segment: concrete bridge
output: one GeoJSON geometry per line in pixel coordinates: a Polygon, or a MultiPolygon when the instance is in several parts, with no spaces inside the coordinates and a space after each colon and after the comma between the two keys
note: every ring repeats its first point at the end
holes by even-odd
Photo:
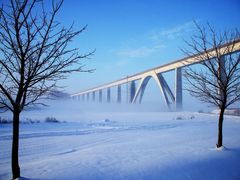
{"type": "MultiPolygon", "coordinates": [[[[128,103],[141,103],[144,93],[146,87],[150,79],[153,78],[157,84],[162,95],[166,106],[170,109],[180,110],[182,107],[182,101],[183,97],[182,90],[182,68],[188,66],[198,63],[207,59],[201,59],[204,57],[204,53],[200,53],[193,56],[188,57],[157,67],[138,73],[134,75],[130,76],[108,83],[76,93],[71,95],[72,98],[76,98],[82,101],[91,101],[96,102],[94,101],[103,102],[103,91],[106,90],[107,102],[110,103],[112,99],[111,98],[111,88],[117,87],[117,95],[116,99],[118,103],[121,103],[123,99],[122,96],[122,86],[127,84],[128,90],[127,88],[128,103]],[[175,85],[174,89],[171,89],[162,74],[170,71],[175,71],[175,85]],[[137,80],[140,83],[136,84],[137,80]],[[98,95],[98,98],[95,96],[98,95]]],[[[232,43],[223,45],[220,49],[222,56],[227,55],[227,51],[226,49],[232,46],[233,50],[232,52],[240,52],[240,39],[233,45],[232,43]]],[[[216,57],[216,52],[212,49],[208,50],[211,58],[216,57]]]]}

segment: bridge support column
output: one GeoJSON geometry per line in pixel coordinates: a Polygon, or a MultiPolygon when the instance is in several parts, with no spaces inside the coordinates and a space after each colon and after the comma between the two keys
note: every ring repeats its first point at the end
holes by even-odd
{"type": "Polygon", "coordinates": [[[144,95],[144,92],[147,84],[150,78],[150,76],[149,76],[142,78],[139,83],[138,88],[136,89],[134,97],[132,103],[137,103],[137,99],[139,96],[139,104],[141,103],[143,95],[144,95]]]}
{"type": "Polygon", "coordinates": [[[218,79],[221,79],[223,82],[226,81],[226,77],[225,70],[226,72],[225,58],[224,56],[221,56],[218,67],[218,74],[220,78],[218,79]]]}
{"type": "MultiPolygon", "coordinates": [[[[223,56],[221,56],[220,61],[218,63],[218,78],[221,82],[221,83],[225,84],[226,82],[226,75],[225,71],[226,73],[225,57],[223,56]]],[[[220,88],[218,93],[222,100],[224,97],[224,95],[222,89],[221,90],[220,88]]],[[[219,103],[223,102],[222,101],[221,99],[219,103]]],[[[219,86],[221,86],[220,83],[219,86]]],[[[215,82],[218,83],[220,82],[215,82]]]]}
{"type": "Polygon", "coordinates": [[[91,94],[87,93],[87,101],[91,100],[90,99],[90,95],[91,94]]]}
{"type": "Polygon", "coordinates": [[[82,100],[84,103],[85,99],[85,94],[80,95],[82,96],[82,100]]]}
{"type": "Polygon", "coordinates": [[[99,90],[99,101],[101,104],[102,100],[102,90],[99,90]]]}
{"type": "Polygon", "coordinates": [[[169,110],[171,110],[171,106],[172,102],[176,101],[175,100],[174,96],[171,90],[166,81],[160,72],[155,79],[158,79],[160,89],[162,93],[166,104],[169,110]]]}
{"type": "Polygon", "coordinates": [[[182,72],[181,68],[177,68],[175,71],[176,75],[175,73],[175,107],[177,111],[182,109],[182,72]]]}
{"type": "Polygon", "coordinates": [[[152,71],[146,76],[141,79],[138,87],[136,92],[133,94],[135,94],[133,99],[132,103],[136,103],[137,97],[140,96],[139,98],[139,102],[141,103],[142,97],[144,93],[146,86],[148,82],[151,77],[155,80],[163,96],[163,98],[168,109],[171,110],[171,105],[175,100],[175,98],[171,90],[166,81],[160,72],[158,75],[155,71],[152,71]]]}
{"type": "Polygon", "coordinates": [[[130,84],[130,86],[129,93],[130,91],[129,96],[129,103],[132,103],[135,95],[136,89],[136,85],[135,81],[131,81],[130,84]]]}
{"type": "Polygon", "coordinates": [[[141,104],[144,93],[146,86],[150,78],[151,77],[147,77],[146,80],[147,81],[144,81],[141,87],[140,91],[139,104],[141,104]]]}
{"type": "Polygon", "coordinates": [[[117,103],[121,103],[121,85],[118,85],[117,88],[117,103]]]}
{"type": "Polygon", "coordinates": [[[110,88],[107,88],[107,102],[110,103],[111,99],[111,93],[110,88]]]}
{"type": "Polygon", "coordinates": [[[95,102],[95,91],[93,91],[92,94],[92,101],[95,102]]]}

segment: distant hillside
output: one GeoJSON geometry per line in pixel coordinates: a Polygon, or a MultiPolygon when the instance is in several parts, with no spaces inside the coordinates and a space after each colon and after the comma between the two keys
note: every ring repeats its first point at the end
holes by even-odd
{"type": "Polygon", "coordinates": [[[70,97],[70,94],[59,90],[51,90],[53,91],[49,92],[48,96],[49,98],[58,99],[66,99],[70,97]]]}

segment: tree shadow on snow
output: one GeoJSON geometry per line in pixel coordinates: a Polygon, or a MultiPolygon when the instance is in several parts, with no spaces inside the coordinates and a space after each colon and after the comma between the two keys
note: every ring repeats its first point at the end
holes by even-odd
{"type": "Polygon", "coordinates": [[[20,177],[19,180],[43,180],[45,179],[40,179],[32,178],[20,177]]]}
{"type": "MultiPolygon", "coordinates": [[[[188,179],[201,180],[203,179],[210,180],[239,179],[240,175],[239,169],[240,165],[240,149],[228,148],[221,152],[214,151],[210,152],[211,154],[207,157],[201,157],[197,158],[193,155],[191,159],[186,158],[186,161],[180,160],[179,162],[177,159],[171,163],[166,165],[165,167],[161,166],[162,167],[150,167],[142,172],[140,172],[140,179],[151,179],[156,180],[160,179],[169,180],[183,180],[188,179]]],[[[134,178],[127,178],[130,179],[135,179],[135,173],[133,176],[134,178]]]]}

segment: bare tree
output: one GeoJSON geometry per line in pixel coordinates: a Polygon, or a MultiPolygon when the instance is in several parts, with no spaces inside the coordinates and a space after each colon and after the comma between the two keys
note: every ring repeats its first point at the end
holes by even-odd
{"type": "Polygon", "coordinates": [[[188,46],[191,50],[183,50],[188,56],[192,56],[195,60],[199,61],[202,66],[198,67],[198,69],[190,67],[187,68],[184,74],[190,86],[186,87],[187,91],[193,96],[197,98],[201,101],[211,104],[219,108],[218,131],[218,140],[216,144],[217,148],[222,147],[223,143],[223,137],[222,133],[224,114],[226,108],[240,100],[240,57],[239,52],[235,51],[237,45],[239,46],[240,39],[239,38],[239,32],[237,29],[233,31],[226,31],[217,33],[217,31],[209,24],[205,27],[199,25],[195,23],[198,31],[196,35],[192,36],[191,41],[185,41],[188,46]]]}
{"type": "MultiPolygon", "coordinates": [[[[44,9],[44,2],[37,0],[10,0],[9,4],[3,4],[0,10],[0,108],[4,110],[10,110],[13,115],[13,129],[12,152],[12,169],[13,179],[20,177],[20,171],[18,159],[19,139],[19,120],[20,114],[25,107],[37,104],[39,99],[43,98],[50,91],[55,88],[58,80],[66,78],[69,73],[76,72],[83,72],[83,66],[80,62],[81,59],[89,57],[93,52],[83,55],[78,54],[78,49],[69,47],[69,43],[78,35],[87,28],[85,27],[77,31],[73,31],[73,26],[66,28],[56,21],[56,16],[64,0],[57,1],[52,1],[51,11],[48,14],[44,9]]],[[[89,69],[84,72],[90,72],[89,69]]]]}

